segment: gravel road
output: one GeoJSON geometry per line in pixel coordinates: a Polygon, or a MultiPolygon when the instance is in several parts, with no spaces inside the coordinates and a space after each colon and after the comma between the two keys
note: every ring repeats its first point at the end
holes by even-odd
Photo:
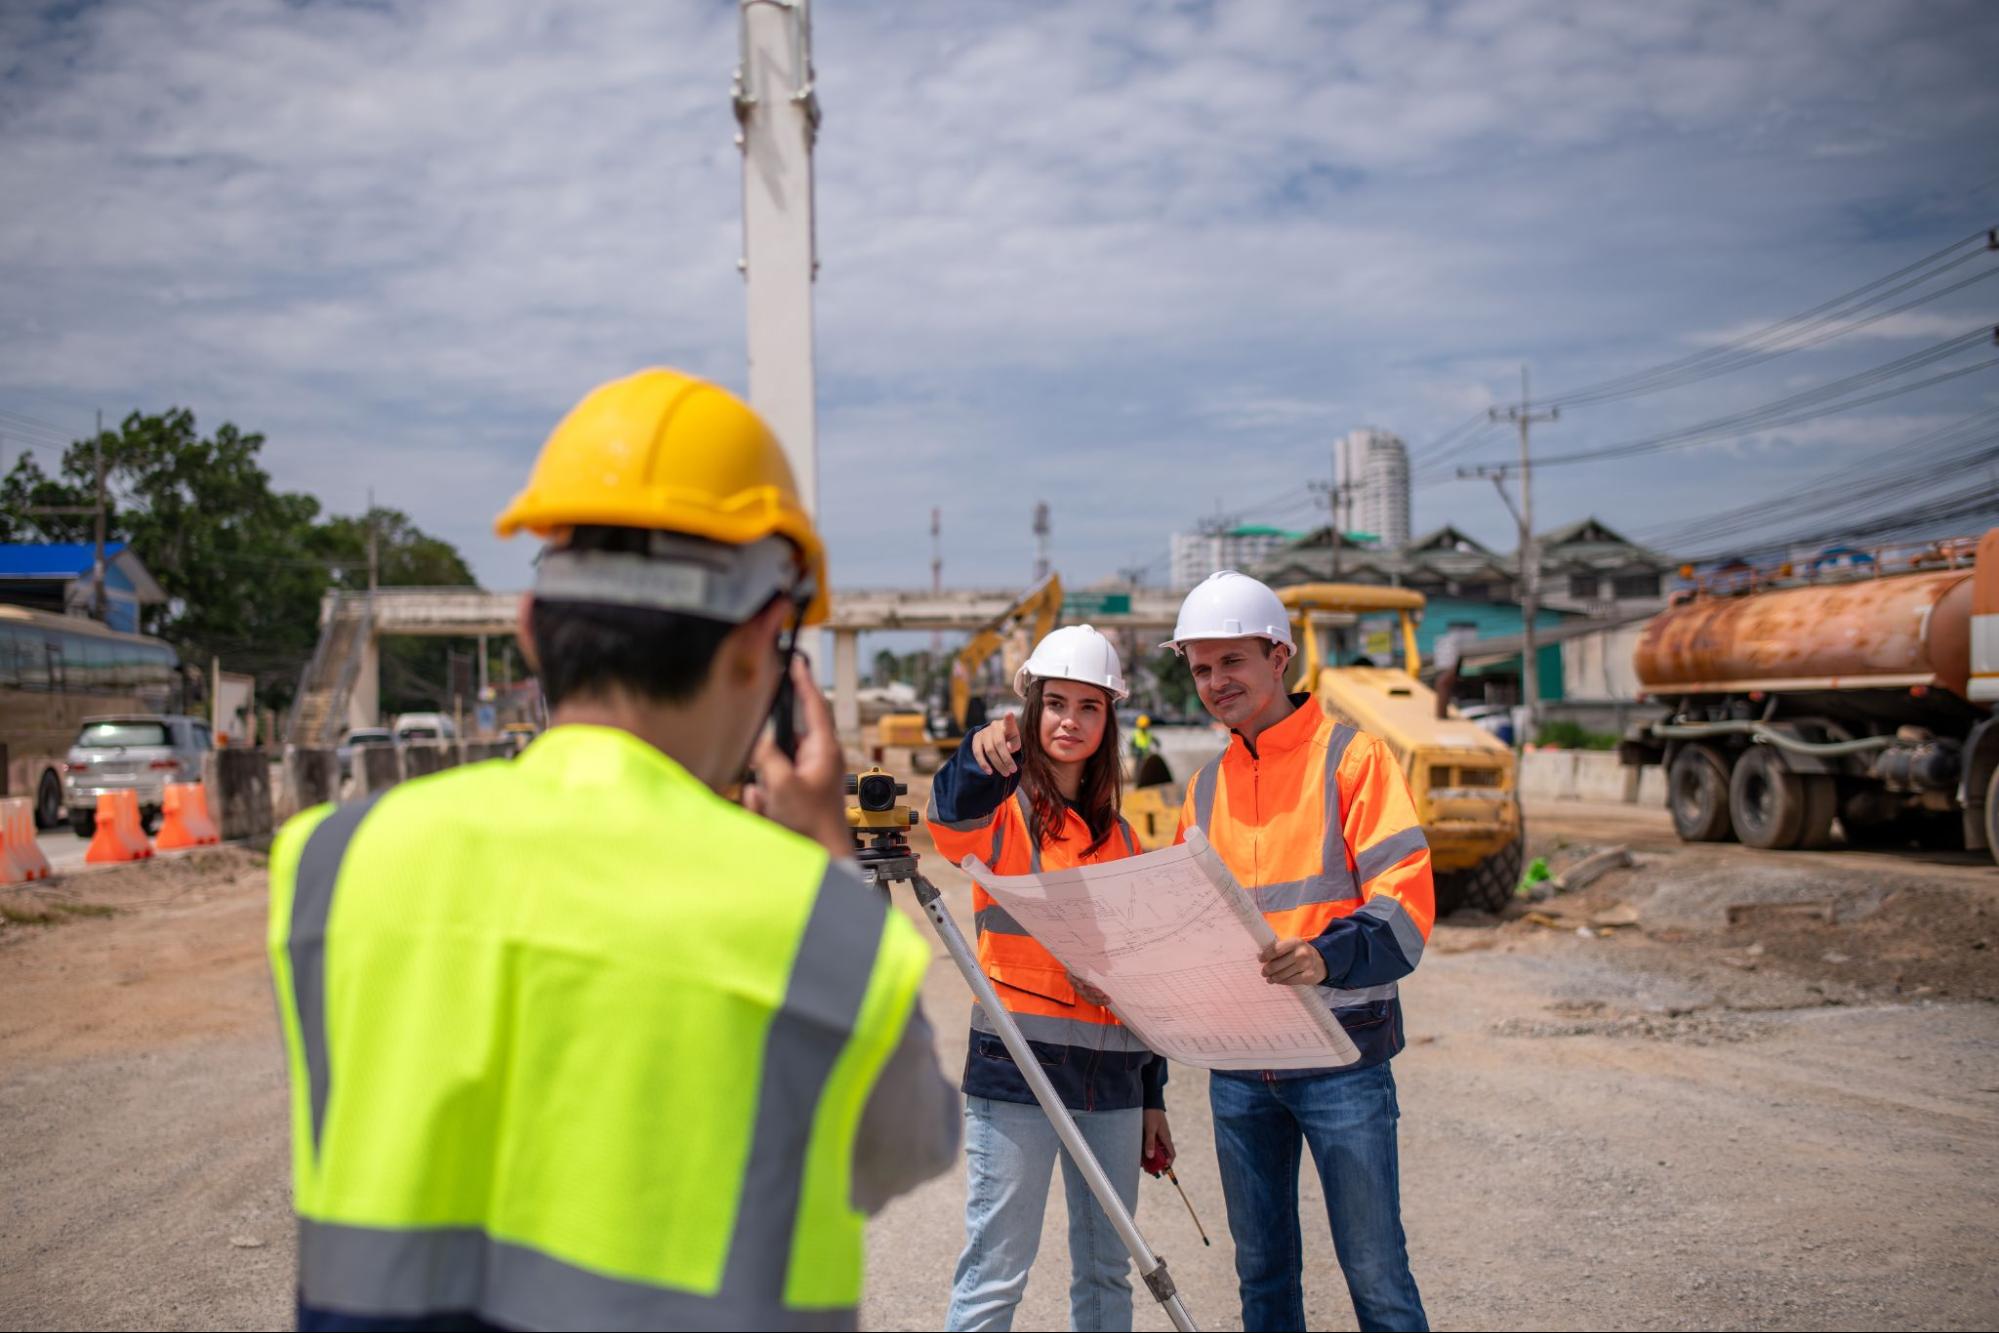
{"type": "MultiPolygon", "coordinates": [[[[1661,1328],[1999,1327],[1999,1007],[1986,1000],[1991,952],[1966,953],[1994,911],[1999,878],[1972,863],[1815,854],[1879,887],[1872,921],[1913,887],[1938,894],[1925,908],[1957,911],[1962,949],[1947,960],[1834,919],[1798,948],[1794,919],[1732,927],[1697,921],[1594,929],[1589,919],[1640,920],[1652,897],[1736,863],[1746,883],[1772,872],[1743,848],[1677,849],[1657,812],[1558,806],[1529,811],[1539,851],[1622,840],[1641,849],[1640,865],[1530,919],[1443,923],[1406,994],[1411,1047],[1399,1060],[1405,1216],[1418,1279],[1436,1327],[1661,1328]],[[1929,968],[1958,977],[1951,994],[1916,994],[1929,968]],[[1873,967],[1882,949],[1909,952],[1896,968],[1873,967]]],[[[264,1328],[289,1322],[291,1261],[282,1072],[262,954],[262,869],[252,856],[226,849],[0,897],[0,1328],[264,1328]]],[[[1185,1185],[1216,1243],[1204,1250],[1168,1184],[1144,1181],[1140,1220],[1203,1328],[1238,1328],[1231,1258],[1200,1071],[1176,1069],[1168,1093],[1185,1185]]],[[[957,1169],[892,1205],[871,1225],[866,1327],[937,1328],[961,1232],[964,1182],[957,1169]]],[[[1306,1180],[1307,1307],[1313,1327],[1353,1327],[1310,1175],[1306,1180]]],[[[1065,1248],[1059,1190],[1018,1327],[1064,1327],[1065,1248]]],[[[963,1061],[965,993],[941,951],[925,991],[948,1071],[963,1061]]],[[[926,863],[963,920],[969,916],[964,883],[933,857],[926,863]]],[[[1141,1291],[1138,1327],[1168,1327],[1141,1291]]]]}

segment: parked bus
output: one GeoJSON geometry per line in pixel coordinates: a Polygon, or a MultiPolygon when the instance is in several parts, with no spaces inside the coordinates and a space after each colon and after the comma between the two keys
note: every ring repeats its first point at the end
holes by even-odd
{"type": "Polygon", "coordinates": [[[37,826],[50,829],[62,821],[61,764],[85,717],[101,714],[164,713],[178,705],[181,682],[177,655],[167,643],[147,636],[118,632],[86,619],[0,604],[0,746],[4,746],[6,794],[33,796],[37,826]]]}

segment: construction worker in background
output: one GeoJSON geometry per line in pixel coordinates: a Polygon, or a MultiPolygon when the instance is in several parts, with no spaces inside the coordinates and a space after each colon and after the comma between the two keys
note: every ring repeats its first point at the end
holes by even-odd
{"type": "Polygon", "coordinates": [[[1448,719],[1459,679],[1463,652],[1476,638],[1476,625],[1466,621],[1450,622],[1445,633],[1437,639],[1432,655],[1437,672],[1434,684],[1435,715],[1438,720],[1448,719]]]}
{"type": "Polygon", "coordinates": [[[1400,1218],[1396,1123],[1399,1113],[1389,1061],[1405,1044],[1396,983],[1419,962],[1434,917],[1432,863],[1404,778],[1386,744],[1326,715],[1309,694],[1287,694],[1283,680],[1295,649],[1285,608],[1268,586],[1237,572],[1223,570],[1196,587],[1184,600],[1170,647],[1185,657],[1204,707],[1231,730],[1226,748],[1189,782],[1178,833],[1199,826],[1279,938],[1262,954],[1269,982],[1315,988],[1361,1053],[1357,1064],[1337,1069],[1213,1073],[1209,1082],[1219,1166],[1236,1254],[1244,1329],[1304,1329],[1297,1181],[1301,1142],[1310,1148],[1322,1182],[1332,1234],[1360,1328],[1422,1329],[1428,1326],[1408,1261],[1400,1218]]]}
{"type": "MultiPolygon", "coordinates": [[[[1049,871],[1135,856],[1137,841],[1119,811],[1119,750],[1114,708],[1127,694],[1117,653],[1107,638],[1088,625],[1056,629],[1041,641],[1015,675],[1014,690],[1026,702],[1023,715],[1000,718],[969,736],[934,777],[927,824],[940,853],[955,862],[974,854],[1003,874],[1049,871]]],[[[1129,1330],[1133,1317],[1128,1254],[980,1006],[974,1003],[964,1079],[968,1188],[965,1247],[957,1265],[946,1326],[952,1330],[1010,1328],[1038,1247],[1052,1171],[1060,1159],[1069,1213],[1071,1327],[1077,1330],[1129,1330]]],[[[980,963],[1128,1209],[1135,1209],[1142,1157],[1162,1171],[1175,1157],[1163,1101],[1166,1066],[1110,1013],[1105,996],[1075,978],[976,884],[973,901],[980,963]]]]}
{"type": "Polygon", "coordinates": [[[1156,741],[1151,731],[1151,720],[1148,715],[1140,713],[1136,718],[1131,741],[1131,747],[1135,760],[1141,763],[1154,751],[1156,741]]]}
{"type": "Polygon", "coordinates": [[[932,952],[855,870],[841,801],[842,759],[826,704],[791,645],[797,626],[825,616],[825,556],[777,442],[749,407],[713,384],[657,368],[599,387],[558,424],[498,532],[529,530],[546,541],[518,631],[550,706],[550,728],[520,755],[405,783],[366,804],[309,810],[286,826],[272,851],[270,949],[290,1062],[301,1328],[851,1328],[862,1287],[864,1214],[947,1166],[956,1150],[958,1100],[938,1071],[916,994],[932,952]],[[804,731],[793,758],[767,738],[756,751],[755,814],[717,794],[740,779],[766,718],[793,710],[804,731]]]}

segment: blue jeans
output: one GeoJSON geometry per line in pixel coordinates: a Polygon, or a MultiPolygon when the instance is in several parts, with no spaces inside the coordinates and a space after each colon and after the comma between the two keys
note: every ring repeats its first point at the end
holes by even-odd
{"type": "Polygon", "coordinates": [[[1429,1327],[1408,1261],[1400,1218],[1396,1124],[1399,1113],[1390,1065],[1385,1062],[1364,1069],[1277,1080],[1214,1074],[1209,1081],[1218,1162],[1236,1254],[1243,1327],[1248,1330],[1303,1330],[1302,1255],[1297,1186],[1302,1143],[1309,1144],[1323,1188],[1332,1235],[1360,1329],[1425,1330],[1429,1327]]]}
{"type": "MultiPolygon", "coordinates": [[[[946,1327],[952,1330],[1009,1330],[1037,1252],[1054,1163],[1060,1158],[1069,1218],[1071,1328],[1079,1331],[1131,1329],[1132,1301],[1127,1252],[1039,1106],[967,1096],[965,1150],[969,1181],[966,1220],[967,1244],[957,1263],[946,1327]]],[[[1143,1131],[1142,1109],[1071,1113],[1128,1212],[1136,1208],[1143,1131]]]]}

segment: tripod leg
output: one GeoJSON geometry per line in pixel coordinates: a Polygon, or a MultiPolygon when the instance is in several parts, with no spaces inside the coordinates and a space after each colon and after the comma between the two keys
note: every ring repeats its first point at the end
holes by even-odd
{"type": "Polygon", "coordinates": [[[1164,1309],[1176,1329],[1193,1333],[1197,1328],[1178,1295],[1165,1263],[1150,1249],[1068,1111],[1053,1088],[1010,1014],[1004,1009],[957,924],[942,901],[940,892],[922,874],[911,872],[915,893],[950,955],[984,1009],[1091,1192],[1132,1257],[1145,1284],[1164,1309]]]}

